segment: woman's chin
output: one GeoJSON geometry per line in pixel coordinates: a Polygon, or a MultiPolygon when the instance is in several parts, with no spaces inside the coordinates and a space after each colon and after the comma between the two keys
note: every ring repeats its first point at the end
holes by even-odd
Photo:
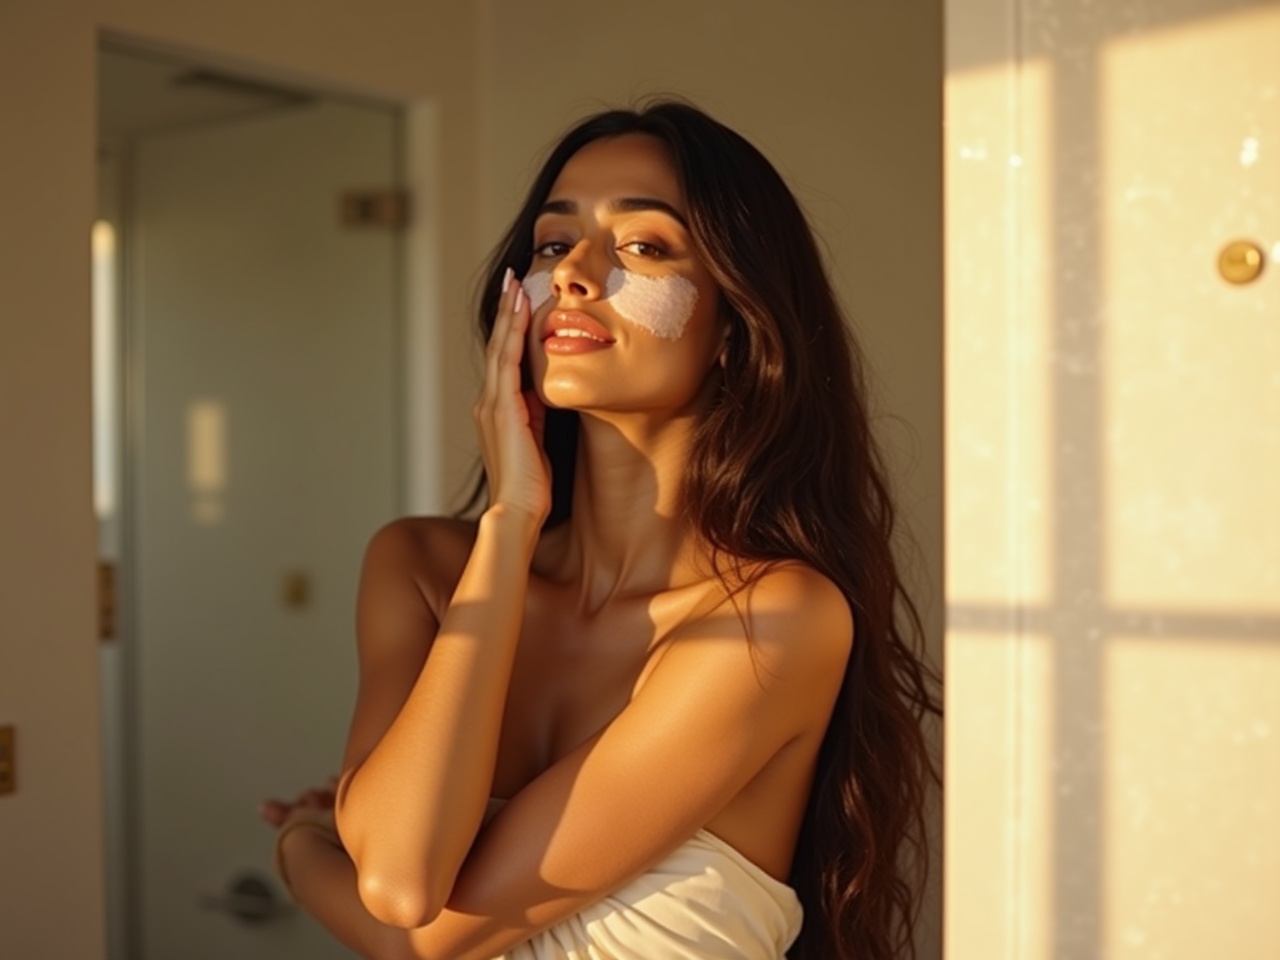
{"type": "Polygon", "coordinates": [[[580,383],[560,378],[547,378],[537,389],[538,396],[545,406],[552,409],[579,410],[595,406],[603,399],[597,390],[580,383]]]}

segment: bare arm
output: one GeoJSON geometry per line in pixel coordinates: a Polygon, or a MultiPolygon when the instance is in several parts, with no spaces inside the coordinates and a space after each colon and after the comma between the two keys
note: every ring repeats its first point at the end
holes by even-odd
{"type": "MultiPolygon", "coordinates": [[[[475,546],[424,664],[392,722],[365,757],[349,758],[335,806],[340,837],[358,868],[360,896],[375,916],[387,923],[405,927],[421,925],[437,913],[452,889],[458,870],[480,826],[491,786],[505,700],[520,628],[532,539],[524,522],[489,513],[479,523],[475,546]]],[[[393,698],[395,677],[376,670],[361,697],[384,702],[393,698]]],[[[367,577],[394,576],[396,571],[379,569],[376,555],[367,577]]],[[[383,638],[374,635],[367,646],[376,647],[383,638]]]]}
{"type": "Polygon", "coordinates": [[[483,960],[596,902],[651,867],[704,826],[786,749],[817,750],[840,684],[852,634],[851,614],[836,586],[809,570],[790,570],[771,575],[753,590],[748,617],[752,639],[747,641],[737,616],[730,610],[682,631],[629,706],[599,734],[550,768],[518,794],[480,836],[459,877],[446,911],[432,924],[413,932],[414,957],[483,960]]]}
{"type": "Polygon", "coordinates": [[[541,443],[542,408],[520,391],[520,359],[530,315],[520,284],[514,282],[504,296],[487,350],[485,386],[474,410],[492,502],[480,521],[471,553],[415,681],[406,692],[398,651],[405,646],[393,597],[382,597],[405,578],[401,558],[370,549],[362,584],[361,691],[335,810],[339,834],[357,869],[359,895],[372,914],[386,923],[407,928],[425,924],[443,908],[482,821],[493,777],[503,712],[523,616],[532,551],[550,504],[549,475],[541,443]],[[402,704],[391,718],[386,704],[402,704]]]}
{"type": "Polygon", "coordinates": [[[386,528],[370,547],[361,586],[361,686],[335,812],[345,852],[310,831],[294,831],[285,850],[301,903],[344,941],[377,957],[486,960],[598,900],[657,862],[703,826],[786,750],[816,751],[848,652],[852,621],[844,598],[828,580],[801,568],[779,569],[752,587],[748,604],[749,643],[733,611],[706,618],[674,638],[634,699],[611,724],[529,784],[485,830],[479,830],[492,778],[502,714],[522,617],[533,538],[550,502],[539,438],[541,411],[519,393],[519,359],[529,312],[507,296],[488,350],[485,393],[476,411],[494,505],[481,522],[474,547],[447,610],[438,620],[410,575],[414,564],[399,526],[386,528]]]}
{"type": "Polygon", "coordinates": [[[437,960],[487,960],[602,898],[651,866],[707,823],[776,757],[790,748],[816,749],[841,680],[852,628],[848,608],[836,587],[810,571],[792,570],[769,575],[754,591],[750,606],[751,642],[731,611],[692,626],[676,638],[631,704],[603,731],[550,768],[517,795],[480,834],[462,866],[445,908],[428,923],[412,930],[397,930],[375,923],[356,901],[354,872],[340,852],[309,831],[296,831],[289,857],[300,901],[344,941],[371,957],[437,960]]]}

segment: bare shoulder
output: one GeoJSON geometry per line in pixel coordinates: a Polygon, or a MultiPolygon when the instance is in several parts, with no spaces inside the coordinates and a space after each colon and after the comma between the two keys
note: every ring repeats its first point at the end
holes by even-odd
{"type": "Polygon", "coordinates": [[[383,544],[393,549],[402,549],[419,553],[424,557],[433,555],[443,549],[470,549],[476,534],[477,521],[438,516],[403,516],[390,521],[376,531],[372,539],[372,543],[383,544]]]}
{"type": "Polygon", "coordinates": [[[775,681],[804,683],[815,678],[842,674],[853,643],[854,622],[849,602],[838,586],[822,573],[798,561],[787,561],[756,570],[745,569],[746,580],[737,590],[723,588],[716,609],[683,625],[671,639],[741,638],[747,641],[738,649],[775,681]]]}
{"type": "Polygon", "coordinates": [[[447,517],[423,516],[405,516],[390,521],[378,529],[370,539],[365,556],[365,577],[409,578],[415,583],[436,613],[440,614],[456,586],[475,540],[477,522],[447,517]]]}
{"type": "Polygon", "coordinates": [[[851,624],[848,600],[834,581],[814,568],[800,561],[784,561],[764,568],[742,588],[749,605],[762,613],[844,618],[846,625],[851,624]]]}
{"type": "Polygon", "coordinates": [[[853,638],[853,618],[848,599],[831,579],[804,563],[789,561],[772,566],[747,585],[739,595],[737,604],[750,640],[766,656],[797,667],[809,665],[826,668],[837,662],[842,665],[849,655],[853,638]]]}

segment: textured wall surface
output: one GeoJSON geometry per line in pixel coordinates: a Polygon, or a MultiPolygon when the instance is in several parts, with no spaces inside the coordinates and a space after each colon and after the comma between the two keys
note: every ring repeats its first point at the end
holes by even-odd
{"type": "Polygon", "coordinates": [[[1280,277],[1272,263],[1253,284],[1232,285],[1218,271],[1219,250],[1243,237],[1274,261],[1280,244],[1280,4],[1224,0],[1071,5],[953,0],[948,7],[947,248],[948,956],[1020,958],[1271,957],[1280,934],[1271,899],[1280,885],[1280,699],[1280,512],[1274,494],[1280,463],[1280,277]]]}

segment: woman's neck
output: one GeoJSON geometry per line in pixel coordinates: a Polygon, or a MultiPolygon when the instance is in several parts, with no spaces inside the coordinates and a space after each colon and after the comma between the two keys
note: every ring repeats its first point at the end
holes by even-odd
{"type": "Polygon", "coordinates": [[[614,597],[648,595],[688,581],[700,539],[683,514],[681,494],[695,423],[693,416],[664,420],[659,428],[639,418],[603,420],[585,415],[581,419],[571,517],[568,522],[562,554],[558,557],[556,579],[576,583],[583,613],[594,613],[614,597]]]}

